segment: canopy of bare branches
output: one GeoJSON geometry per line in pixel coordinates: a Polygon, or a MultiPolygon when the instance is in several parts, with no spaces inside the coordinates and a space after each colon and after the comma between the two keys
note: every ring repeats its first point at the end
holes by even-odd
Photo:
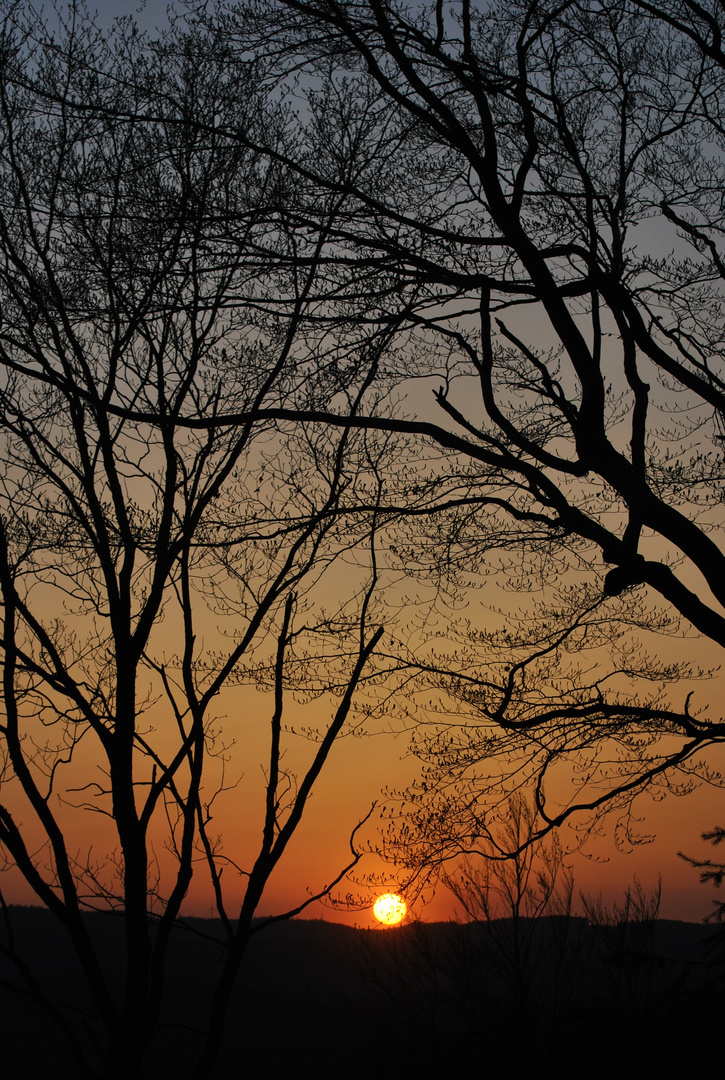
{"type": "MultiPolygon", "coordinates": [[[[466,848],[485,827],[480,807],[505,779],[534,785],[543,830],[573,814],[617,806],[627,835],[632,796],[653,784],[688,790],[694,776],[719,777],[703,765],[703,751],[725,735],[722,719],[694,680],[702,675],[676,635],[707,640],[702,659],[716,663],[725,639],[722,527],[723,483],[723,94],[725,74],[721,5],[631,0],[553,4],[541,1],[420,4],[291,0],[219,8],[213,21],[240,66],[256,57],[267,93],[289,107],[284,124],[294,151],[264,145],[300,178],[298,214],[322,237],[320,207],[335,193],[345,209],[324,237],[324,284],[310,351],[346,348],[361,325],[389,336],[373,375],[384,396],[365,397],[353,414],[339,398],[332,410],[307,413],[317,424],[395,431],[401,448],[400,467],[385,480],[386,509],[408,520],[394,547],[407,571],[471,598],[482,574],[507,572],[518,590],[541,593],[518,619],[450,628],[437,650],[410,638],[402,661],[417,670],[428,712],[418,714],[415,747],[429,768],[411,803],[415,824],[402,847],[435,834],[442,854],[466,848]],[[565,763],[579,770],[579,784],[547,802],[545,783],[565,763]],[[439,727],[419,726],[432,709],[439,712],[439,727]]],[[[421,859],[437,855],[424,839],[421,859]]]]}

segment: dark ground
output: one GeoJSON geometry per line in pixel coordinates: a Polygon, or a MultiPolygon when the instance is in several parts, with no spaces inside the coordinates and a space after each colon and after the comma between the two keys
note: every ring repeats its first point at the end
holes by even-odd
{"type": "MultiPolygon", "coordinates": [[[[414,924],[401,930],[361,931],[326,922],[300,921],[270,927],[253,938],[231,1008],[228,1032],[215,1080],[290,1077],[421,1078],[451,1075],[523,1077],[625,1077],[722,1074],[725,991],[725,950],[712,947],[713,930],[697,924],[662,921],[650,926],[590,927],[583,919],[542,919],[536,928],[523,922],[517,939],[511,923],[502,921],[489,928],[450,924],[414,924]]],[[[188,1029],[201,1026],[221,953],[200,936],[179,932],[169,966],[167,1021],[148,1061],[148,1076],[185,1080],[199,1038],[188,1029]]],[[[35,1006],[12,993],[0,985],[1,1067],[2,1080],[65,1080],[79,1076],[62,1037],[35,1006]]],[[[18,907],[11,910],[22,952],[54,999],[73,1009],[88,1007],[70,952],[46,911],[18,907]]],[[[120,927],[117,916],[88,916],[109,968],[120,967],[120,927]]],[[[192,930],[213,931],[213,922],[190,920],[192,930]]],[[[18,980],[5,963],[0,972],[5,979],[18,980]]]]}

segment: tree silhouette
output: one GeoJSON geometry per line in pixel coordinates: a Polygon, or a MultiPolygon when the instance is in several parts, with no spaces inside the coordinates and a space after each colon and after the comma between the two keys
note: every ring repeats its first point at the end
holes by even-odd
{"type": "MultiPolygon", "coordinates": [[[[357,686],[382,635],[371,609],[376,583],[375,528],[361,518],[343,528],[339,521],[358,484],[374,489],[376,444],[342,432],[289,434],[273,422],[193,431],[187,422],[230,408],[255,412],[266,404],[325,403],[345,389],[345,375],[309,369],[296,354],[297,336],[319,266],[320,246],[281,224],[288,185],[283,170],[222,133],[228,124],[269,134],[280,121],[254,80],[225,76],[222,64],[170,42],[146,40],[127,22],[103,38],[78,7],[62,12],[55,30],[30,9],[10,5],[3,23],[0,146],[0,423],[3,461],[0,487],[3,695],[0,841],[6,861],[68,933],[97,1016],[85,1030],[25,963],[15,944],[12,909],[3,899],[6,945],[18,989],[35,993],[71,1041],[82,1074],[127,1080],[138,1075],[162,1013],[168,946],[196,865],[206,866],[226,947],[194,1076],[207,1076],[219,1048],[229,997],[247,942],[266,922],[253,922],[268,879],[284,854],[334,742],[348,721],[357,686]],[[215,706],[220,692],[247,681],[271,688],[259,849],[240,867],[214,834],[214,802],[227,785],[228,745],[259,725],[240,703],[222,728],[215,706]],[[298,777],[285,764],[285,703],[291,686],[335,698],[328,723],[319,722],[298,777]],[[117,911],[124,933],[124,966],[120,989],[82,914],[88,910],[117,911]],[[356,593],[334,605],[319,589],[328,568],[345,554],[356,563],[356,593]],[[284,270],[265,258],[263,246],[297,254],[284,270]],[[274,313],[267,300],[291,296],[285,311],[274,313]]],[[[298,913],[341,879],[339,873],[266,923],[298,913]]]]}
{"type": "MultiPolygon", "coordinates": [[[[480,817],[476,802],[500,784],[494,765],[489,786],[480,779],[489,762],[530,758],[541,832],[572,816],[618,807],[620,833],[631,834],[633,797],[654,784],[690,784],[707,770],[704,751],[724,738],[722,718],[684,690],[665,692],[671,677],[698,675],[661,656],[647,629],[699,635],[711,644],[714,664],[725,641],[721,531],[723,407],[722,123],[718,105],[723,93],[722,14],[719,4],[675,2],[428,4],[289,0],[233,7],[221,23],[229,38],[265,60],[265,85],[304,97],[305,107],[287,120],[298,141],[294,155],[264,145],[304,181],[310,229],[321,198],[344,194],[346,211],[331,229],[326,247],[327,304],[318,313],[320,350],[361,322],[390,329],[391,344],[377,362],[377,384],[398,388],[350,416],[345,408],[307,411],[308,419],[329,427],[378,429],[398,435],[402,465],[387,481],[385,509],[422,524],[398,545],[406,569],[460,587],[490,569],[508,573],[523,593],[559,584],[534,628],[527,612],[496,638],[472,625],[460,664],[445,645],[421,670],[450,701],[446,724],[417,740],[430,769],[413,798],[428,804],[422,836],[447,815],[443,838],[460,820],[463,847],[480,817]],[[594,636],[608,656],[605,667],[551,681],[559,660],[594,636]],[[544,775],[566,761],[582,769],[584,783],[547,802],[544,775]],[[463,701],[467,723],[456,731],[455,713],[463,701]],[[606,619],[615,629],[606,646],[606,619]]],[[[413,647],[402,659],[412,671],[420,656],[413,647]]],[[[288,417],[286,409],[245,415],[288,417]]]]}
{"type": "Polygon", "coordinates": [[[499,828],[497,849],[517,853],[511,858],[502,858],[492,846],[481,858],[467,857],[456,870],[444,876],[444,881],[458,901],[468,920],[482,930],[475,949],[471,944],[456,957],[459,983],[466,987],[466,996],[480,1008],[484,999],[489,1012],[510,1010],[528,1032],[543,1021],[548,1028],[558,1022],[576,990],[583,965],[582,952],[587,953],[572,914],[574,879],[556,834],[537,842],[533,840],[537,815],[520,792],[511,797],[499,828]],[[543,976],[547,992],[536,991],[543,976]],[[502,1001],[495,1002],[496,993],[504,996],[502,1001]],[[541,996],[547,1001],[542,1011],[541,996]],[[489,984],[494,981],[494,994],[489,984]]]}
{"type": "MultiPolygon", "coordinates": [[[[708,858],[697,859],[680,853],[680,857],[694,868],[700,870],[700,883],[705,884],[713,884],[717,889],[721,887],[725,878],[725,863],[718,862],[708,858]]],[[[718,899],[713,899],[713,908],[706,921],[716,921],[722,924],[725,920],[725,901],[718,899]]],[[[725,830],[721,827],[716,827],[702,833],[701,838],[716,846],[722,843],[725,838],[725,830]]]]}

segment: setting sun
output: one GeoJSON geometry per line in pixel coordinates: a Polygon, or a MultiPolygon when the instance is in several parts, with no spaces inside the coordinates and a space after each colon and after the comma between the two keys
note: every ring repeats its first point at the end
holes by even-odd
{"type": "Polygon", "coordinates": [[[407,906],[402,897],[398,894],[387,893],[380,896],[375,902],[373,906],[373,911],[375,916],[378,921],[386,925],[398,925],[404,918],[407,911],[407,906]]]}

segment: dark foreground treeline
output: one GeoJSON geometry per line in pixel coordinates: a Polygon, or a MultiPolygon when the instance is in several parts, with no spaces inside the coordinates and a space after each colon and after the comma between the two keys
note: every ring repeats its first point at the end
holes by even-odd
{"type": "MultiPolygon", "coordinates": [[[[724,933],[695,924],[659,920],[615,925],[592,925],[583,919],[543,918],[537,922],[499,920],[489,925],[413,924],[397,930],[363,931],[325,922],[299,921],[272,926],[253,939],[234,1002],[216,1078],[269,1077],[431,1077],[459,1072],[468,1076],[634,1076],[721,1069],[725,994],[724,933]]],[[[213,921],[189,920],[189,930],[178,932],[168,971],[169,1000],[166,1021],[147,1063],[149,1077],[185,1079],[222,954],[206,936],[215,933],[213,921]]],[[[64,1041],[36,1003],[9,988],[23,980],[2,960],[0,996],[2,1077],[6,1080],[61,1080],[79,1075],[64,1041]]],[[[77,1017],[79,1033],[92,1029],[91,1010],[69,950],[46,911],[18,907],[11,912],[19,952],[39,976],[43,993],[77,1017]]],[[[120,925],[117,916],[89,915],[88,920],[110,967],[122,965],[120,925]]]]}

